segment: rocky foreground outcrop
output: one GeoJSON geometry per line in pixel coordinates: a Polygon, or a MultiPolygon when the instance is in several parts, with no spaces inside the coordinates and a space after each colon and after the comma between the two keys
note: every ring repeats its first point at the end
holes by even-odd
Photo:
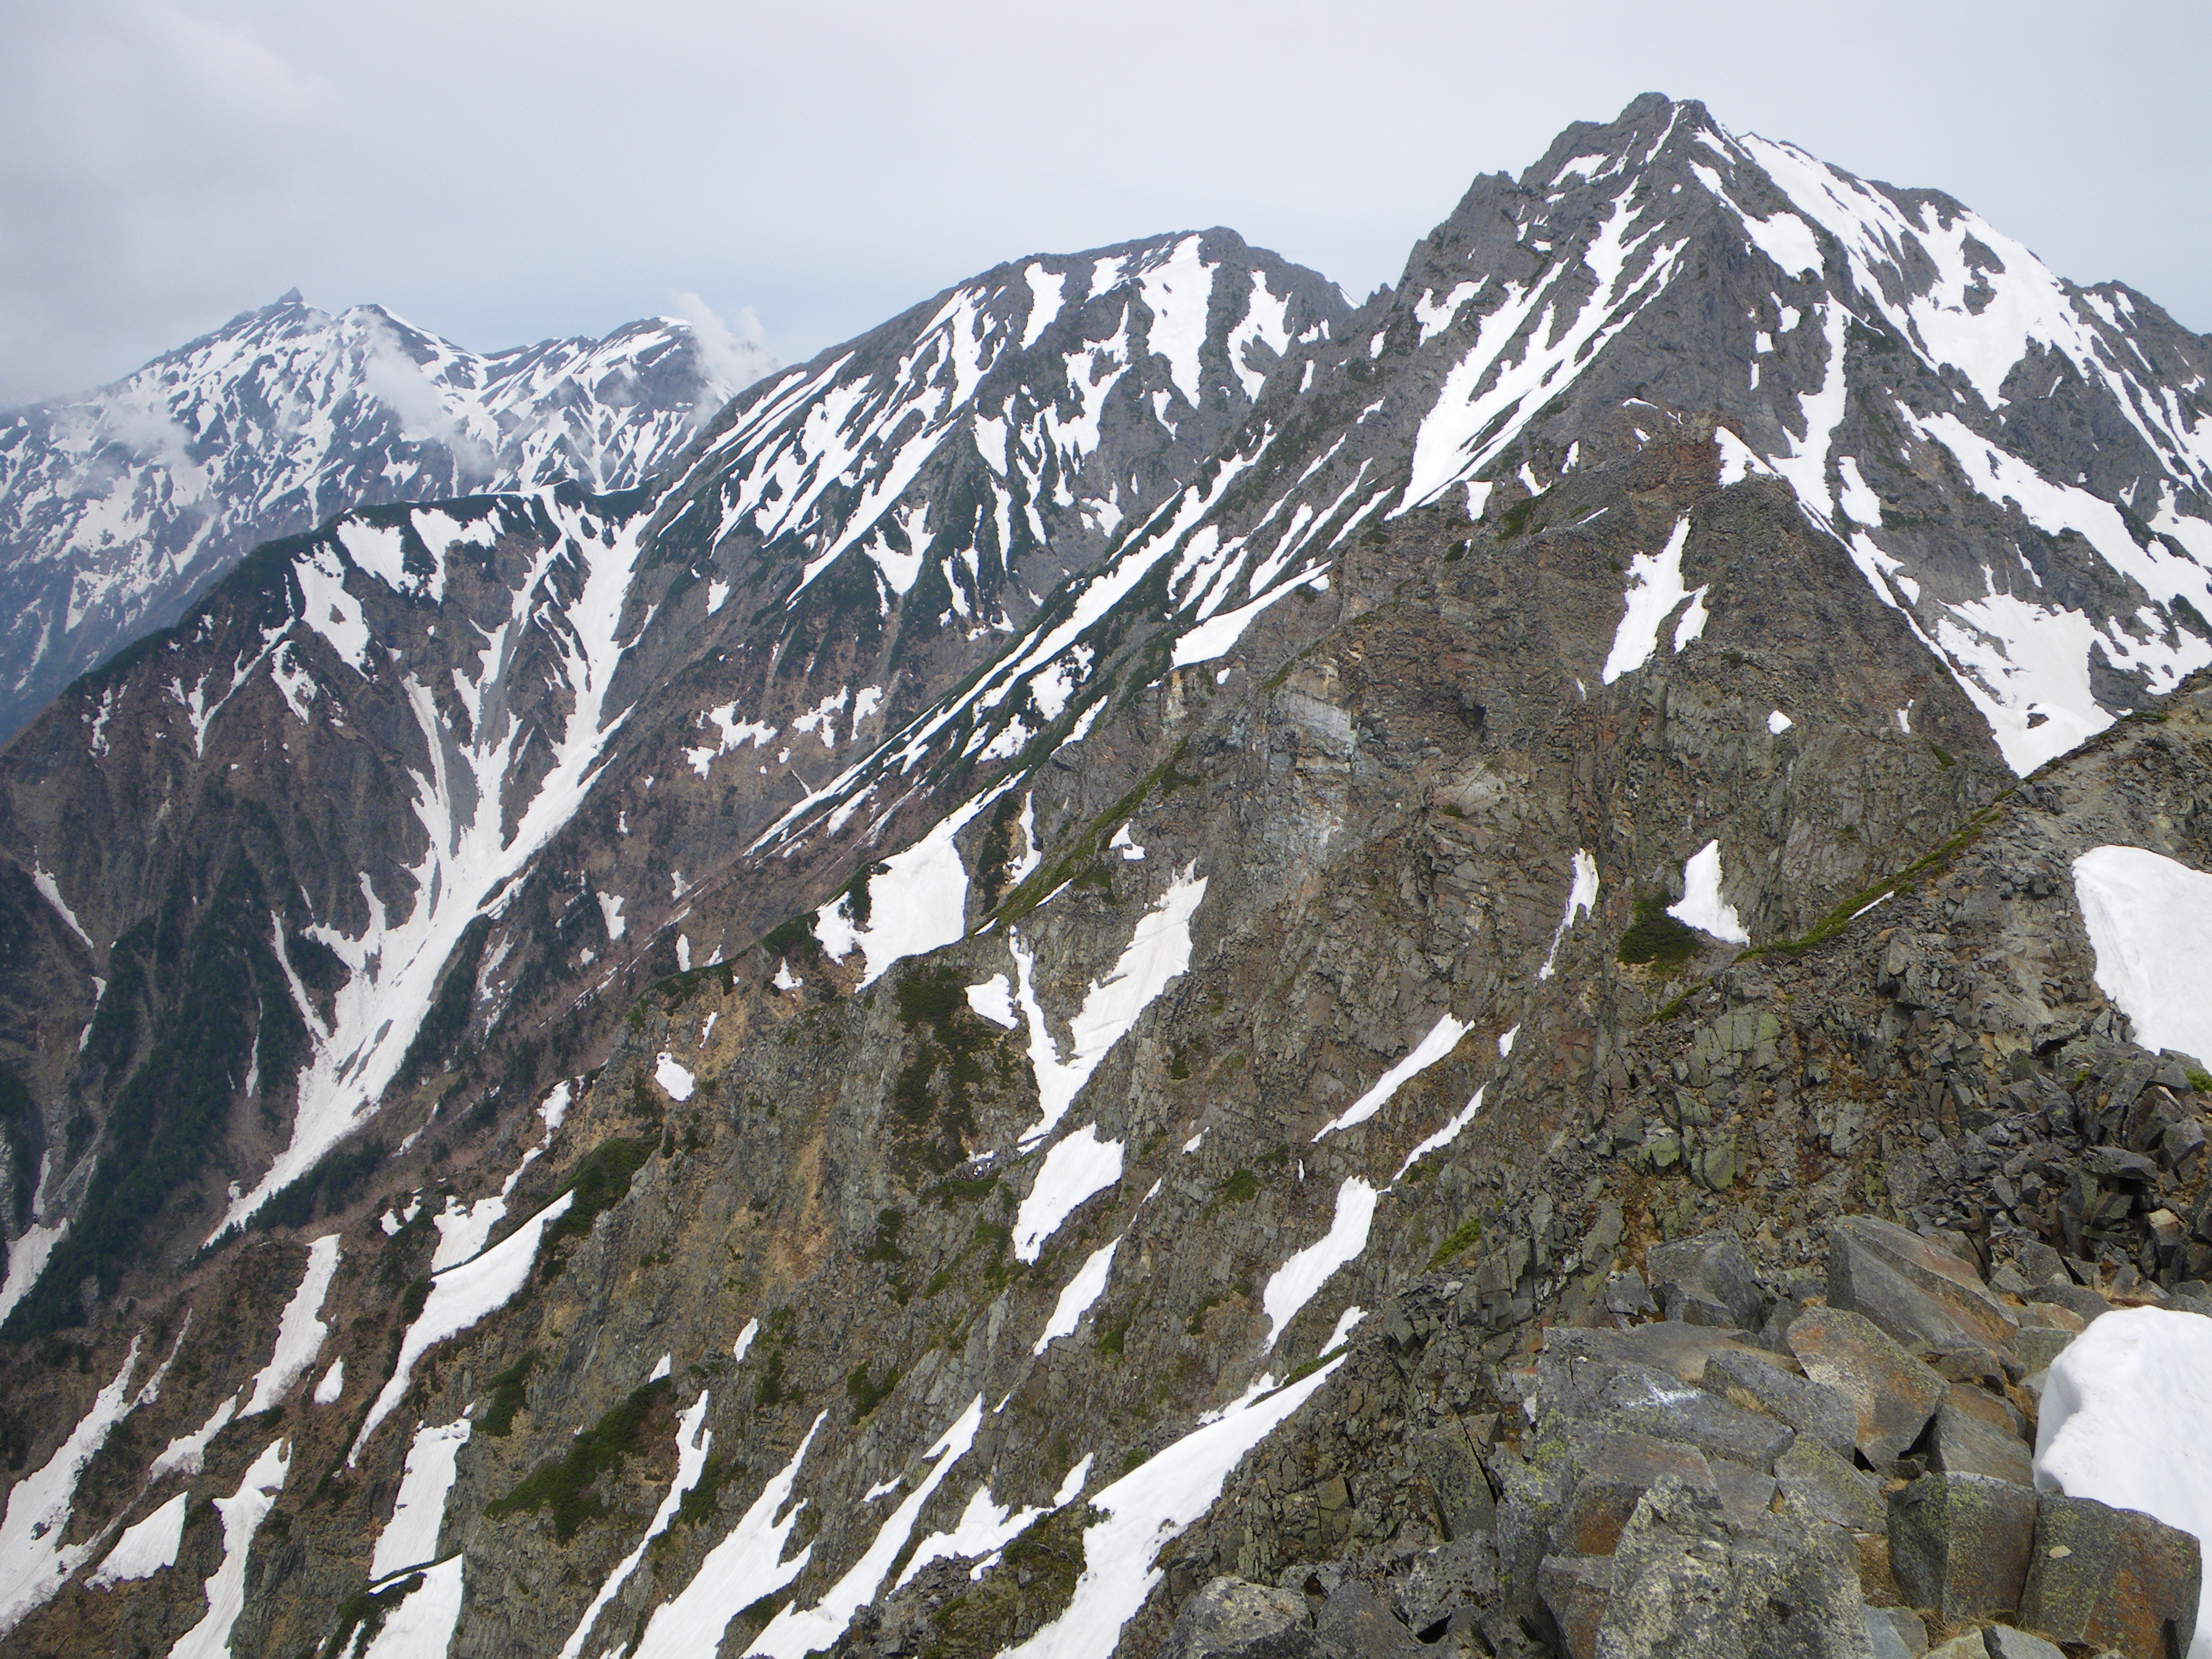
{"type": "MultiPolygon", "coordinates": [[[[1431,1490],[1452,1536],[1418,1552],[1363,1551],[1285,1568],[1276,1588],[1223,1575],[1182,1606],[1161,1659],[1468,1650],[1620,1659],[1631,1655],[1919,1656],[1936,1644],[1947,1659],[2026,1659],[2064,1650],[2166,1659],[2191,1649],[2202,1570],[2197,1540],[2147,1515],[2035,1486],[2037,1398],[2051,1360],[2114,1302],[2075,1278],[2055,1251],[2030,1247],[1984,1280],[1971,1244],[1959,1234],[1924,1237],[1873,1217],[1847,1217],[1832,1230],[1826,1275],[1764,1283],[1733,1233],[1712,1233],[1648,1251],[1649,1280],[1632,1269],[1612,1280],[1608,1301],[1638,1311],[1583,1327],[1553,1326],[1530,1361],[1502,1374],[1521,1410],[1480,1419],[1474,1443],[1431,1466],[1431,1490]]],[[[2170,1296],[2146,1284],[2112,1291],[2121,1304],[2159,1304],[2212,1316],[2199,1282],[2170,1296]]]]}

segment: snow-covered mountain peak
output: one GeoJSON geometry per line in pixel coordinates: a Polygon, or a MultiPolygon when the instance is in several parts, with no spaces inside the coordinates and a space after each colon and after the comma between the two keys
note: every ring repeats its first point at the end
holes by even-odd
{"type": "Polygon", "coordinates": [[[700,565],[743,569],[742,553],[759,553],[787,570],[780,597],[793,606],[848,556],[867,562],[873,610],[886,617],[926,580],[936,625],[972,629],[1010,627],[1066,575],[1089,564],[1126,523],[1149,512],[1251,406],[1270,373],[1297,343],[1325,340],[1347,313],[1332,285],[1218,228],[1008,264],[950,290],[858,340],[763,382],[727,410],[672,493],[669,523],[700,565]]]}
{"type": "Polygon", "coordinates": [[[12,731],[63,684],[123,643],[173,619],[188,598],[260,540],[299,532],[356,506],[574,482],[593,490],[629,487],[667,464],[728,398],[775,364],[757,346],[671,317],[635,322],[599,340],[573,337],[483,355],[453,345],[371,304],[331,314],[305,304],[294,291],[93,392],[0,414],[0,590],[9,600],[0,638],[0,733],[12,731]]]}

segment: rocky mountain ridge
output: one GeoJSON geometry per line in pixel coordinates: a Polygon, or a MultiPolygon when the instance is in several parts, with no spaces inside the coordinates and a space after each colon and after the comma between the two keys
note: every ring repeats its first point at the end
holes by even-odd
{"type": "Polygon", "coordinates": [[[507,495],[362,512],[257,555],[168,633],[73,688],[0,763],[4,906],[10,1378],[58,1404],[0,1425],[19,1467],[0,1528],[0,1639],[25,1651],[1151,1653],[1216,1577],[1373,1597],[1367,1644],[1576,1650],[1539,1581],[1557,1556],[1513,1498],[1527,1359],[1574,1331],[1650,1327],[1655,1248],[1730,1228],[1768,1310],[1809,1308],[1842,1215],[1962,1237],[1982,1273],[2129,1301],[2190,1300],[2212,1256],[2200,1219],[2196,1037],[2130,969],[2146,913],[2092,856],[2135,848],[2178,896],[2208,864],[2197,665],[2203,343],[2135,299],[2111,317],[1944,198],[1866,185],[1658,99],[1567,135],[1522,180],[1480,179],[1389,291],[1353,313],[1325,283],[1215,231],[1001,267],[738,398],[652,489],[507,495]],[[1486,1531],[1498,1577],[1419,1620],[1401,1589],[1486,1531]]]}
{"type": "Polygon", "coordinates": [[[757,344],[671,317],[634,322],[599,340],[571,337],[488,355],[465,350],[369,305],[331,315],[306,305],[295,291],[159,358],[120,381],[79,396],[0,412],[0,585],[11,619],[0,642],[0,738],[13,737],[64,684],[139,637],[173,623],[191,600],[258,542],[309,530],[348,508],[573,483],[591,490],[632,488],[672,461],[701,422],[775,363],[757,344]]]}

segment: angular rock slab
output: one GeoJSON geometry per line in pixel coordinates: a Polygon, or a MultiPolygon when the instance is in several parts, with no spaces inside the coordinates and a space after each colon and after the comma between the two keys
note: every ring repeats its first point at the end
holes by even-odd
{"type": "Polygon", "coordinates": [[[1887,1530],[1887,1509],[1872,1480],[1834,1451],[1809,1438],[1800,1437],[1774,1465],[1784,1512],[1808,1522],[1823,1522],[1856,1533],[1879,1533],[1887,1530]]]}
{"type": "Polygon", "coordinates": [[[1855,1447],[1857,1435],[1857,1413],[1852,1400],[1838,1389],[1812,1382],[1784,1369],[1778,1357],[1729,1348],[1716,1350],[1707,1360],[1701,1386],[1742,1407],[1759,1409],[1787,1424],[1801,1437],[1809,1437],[1838,1453],[1848,1455],[1855,1447]]]}
{"type": "Polygon", "coordinates": [[[1989,1659],[2065,1659],[2063,1651],[2053,1644],[2036,1635],[2005,1625],[1994,1625],[1982,1632],[1989,1659]]]}
{"type": "Polygon", "coordinates": [[[1810,1380],[1838,1390],[1850,1399],[1857,1416],[1856,1449],[1876,1470],[1888,1469],[1917,1440],[1948,1394],[1949,1384],[1863,1315],[1840,1309],[1818,1308],[1808,1310],[1790,1325],[1786,1339],[1810,1380]]]}
{"type": "Polygon", "coordinates": [[[1762,1413],[1747,1410],[1703,1389],[1681,1385],[1641,1370],[1625,1370],[1608,1382],[1598,1399],[1608,1419],[1634,1431],[1696,1448],[1708,1456],[1725,1456],[1757,1468],[1767,1468],[1794,1440],[1794,1431],[1762,1413]]]}
{"type": "Polygon", "coordinates": [[[1453,1538],[1495,1530],[1495,1500],[1472,1443],[1456,1424],[1407,1437],[1407,1449],[1416,1464],[1428,1474],[1443,1518],[1453,1538]]]}
{"type": "Polygon", "coordinates": [[[1346,1583],[1330,1595],[1316,1622],[1314,1633],[1324,1648],[1346,1655],[1371,1656],[1373,1659],[1419,1659],[1428,1651],[1373,1590],[1355,1580],[1346,1583]]]}
{"type": "Polygon", "coordinates": [[[1890,1497],[1887,1517],[1890,1560],[1898,1584],[1911,1606],[1934,1610],[1946,1625],[2020,1609],[2037,1532],[2038,1496],[2033,1490],[1975,1474],[1926,1474],[1890,1497]]]}
{"type": "Polygon", "coordinates": [[[1871,1607],[1865,1609],[1865,1622],[1876,1659],[1917,1659],[1929,1650],[1925,1628],[1919,1616],[1909,1609],[1871,1607]]]}
{"type": "Polygon", "coordinates": [[[2202,1571],[2200,1547],[2193,1536],[2139,1511],[2118,1510],[2094,1500],[2043,1492],[2039,1498],[2033,1556],[2019,1612],[2021,1624],[2059,1643],[2116,1650],[2131,1659],[2172,1659],[2190,1650],[2197,1624],[2202,1571]]]}
{"type": "Polygon", "coordinates": [[[1931,1454],[1933,1468],[1942,1472],[1978,1474],[2023,1486],[2033,1486],[2033,1455],[2027,1443],[1960,1403],[1974,1390],[1957,1388],[1938,1410],[1935,1419],[1931,1454]]]}
{"type": "Polygon", "coordinates": [[[1715,1476],[1705,1457],[1693,1447],[1640,1433],[1613,1433],[1591,1437],[1576,1443],[1573,1457],[1581,1472],[1563,1517],[1552,1526],[1553,1545],[1564,1553],[1582,1557],[1610,1557],[1626,1523],[1646,1491],[1669,1474],[1701,1491],[1716,1491],[1715,1476]]]}
{"type": "Polygon", "coordinates": [[[1547,1333],[1540,1367],[1548,1375],[1554,1363],[1599,1361],[1619,1364],[1635,1364],[1669,1372],[1685,1384],[1696,1385],[1715,1352],[1733,1349],[1755,1355],[1762,1353],[1748,1333],[1668,1322],[1646,1324],[1620,1330],[1554,1327],[1547,1333]]]}
{"type": "Polygon", "coordinates": [[[1394,1584],[1399,1616],[1419,1637],[1463,1609],[1490,1607],[1497,1599],[1498,1583],[1498,1559],[1494,1544],[1486,1533],[1456,1539],[1415,1558],[1394,1584]]]}
{"type": "Polygon", "coordinates": [[[2017,1317],[1983,1285],[1973,1267],[1948,1249],[1894,1224],[1869,1216],[1850,1216],[1831,1224],[1826,1298],[1831,1307],[1861,1312],[1900,1339],[1943,1352],[1970,1345],[1993,1349],[2007,1347],[2018,1329],[2017,1317]]]}

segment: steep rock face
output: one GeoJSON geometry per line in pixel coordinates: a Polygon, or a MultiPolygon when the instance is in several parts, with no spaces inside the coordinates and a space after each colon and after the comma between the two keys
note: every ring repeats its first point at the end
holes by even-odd
{"type": "Polygon", "coordinates": [[[1904,614],[1983,713],[2008,763],[2024,774],[2212,659],[2203,574],[2212,556],[2212,407],[2205,404],[2208,345],[2122,284],[2071,284],[1950,197],[1860,181],[1788,145],[1726,131],[1698,104],[1643,99],[1611,125],[1571,128],[1521,179],[1483,179],[1407,264],[1382,349],[1444,344],[1449,364],[1420,417],[1406,502],[1439,501],[1462,483],[1536,489],[1572,464],[1589,421],[1647,428],[1666,407],[1713,411],[1725,431],[1726,476],[1762,471],[1786,482],[1809,517],[1844,541],[1870,587],[1904,614]]]}
{"type": "Polygon", "coordinates": [[[775,363],[750,343],[702,341],[690,324],[671,318],[639,321],[597,341],[576,337],[486,355],[466,351],[368,305],[331,315],[304,305],[295,292],[155,360],[124,380],[78,397],[0,413],[0,588],[10,617],[0,639],[0,740],[13,735],[66,683],[131,641],[173,622],[191,599],[261,541],[306,531],[352,507],[572,483],[593,490],[629,489],[668,464],[725,400],[775,363]]]}
{"type": "MultiPolygon", "coordinates": [[[[2163,1061],[2131,1047],[2068,871],[2093,846],[2138,845],[2200,870],[2204,715],[2184,697],[2014,789],[2003,708],[1943,642],[1942,559],[1994,558],[2018,531],[1931,464],[1924,569],[1869,568],[1836,447],[1801,468],[1829,350],[1737,390],[1727,342],[1792,253],[1749,176],[1703,181],[1732,137],[1663,100],[1569,136],[1522,184],[1482,180],[1392,293],[1348,320],[1324,288],[1217,233],[1004,268],[738,399],[653,497],[556,495],[362,514],[250,564],[170,635],[49,710],[7,762],[8,1061],[27,1085],[8,1123],[13,1346],[15,1484],[0,1530],[0,1617],[26,1650],[158,1646],[218,1616],[235,1651],[1149,1653],[1217,1573],[1384,1600],[1329,1618],[1382,1636],[1415,1553],[1495,1528],[1492,1565],[1419,1556],[1432,1605],[1505,1607],[1482,1640],[1540,1644],[1523,1471],[1499,1460],[1542,1328],[1643,1313],[1621,1276],[1653,1242],[1732,1222],[1769,1300],[1843,1211],[1875,1210],[2026,1260],[2056,1245],[2115,1293],[2202,1267],[2185,1078],[2152,1133],[2131,1109],[2163,1061]],[[196,1157],[111,1276],[87,1265],[94,1187],[191,1110],[196,1157]],[[149,1558],[179,1494],[174,1565],[90,1583],[125,1528],[149,1558]]],[[[1852,357],[1864,410],[1911,409],[1947,374],[1902,287],[1914,344],[1852,357]]],[[[2054,538],[2045,581],[2117,582],[2106,550],[2054,538]]],[[[1844,265],[1811,307],[1879,308],[1844,265]]]]}
{"type": "MultiPolygon", "coordinates": [[[[453,1053],[505,1024],[539,1031],[626,975],[636,983],[717,953],[716,933],[658,935],[708,896],[768,926],[797,901],[776,884],[732,884],[732,854],[809,788],[810,752],[862,744],[896,708],[927,705],[988,655],[996,636],[937,609],[955,581],[978,613],[1032,606],[1018,583],[1057,580],[1036,540],[995,538],[1010,506],[974,438],[997,420],[1019,490],[1023,417],[1042,466],[1039,499],[1019,501],[1024,524],[1068,521],[1056,558],[1083,557],[1082,511],[1150,510],[1159,479],[1237,411],[1291,325],[1318,337],[1343,307],[1320,280],[1213,233],[1000,270],[739,400],[665,498],[556,492],[349,514],[313,536],[264,548],[185,623],[89,677],[16,744],[9,817],[19,858],[20,1015],[7,1040],[44,1113],[18,1139],[56,1152],[46,1225],[121,1178],[111,1115],[135,1084],[170,1070],[173,1035],[237,1019],[236,1065],[195,1080],[191,1155],[131,1194],[129,1226],[63,1246],[41,1328],[74,1304],[82,1254],[96,1249],[101,1295],[173,1191],[236,1185],[203,1235],[241,1219],[365,1121],[387,1088],[432,1081],[421,1109],[434,1115],[453,1053]],[[199,899],[246,884],[221,951],[257,964],[220,1011],[200,1004],[202,976],[174,973],[199,899]],[[856,619],[845,599],[881,560],[857,544],[951,499],[975,509],[915,555],[930,580],[870,589],[856,619]],[[694,526],[711,503],[750,490],[790,522],[723,514],[724,545],[694,526]],[[285,1027],[264,1079],[249,1002],[285,1027]],[[826,541],[834,551],[803,567],[793,553],[826,541]]],[[[592,1040],[565,1019],[490,1063],[522,1090],[592,1040]]]]}

